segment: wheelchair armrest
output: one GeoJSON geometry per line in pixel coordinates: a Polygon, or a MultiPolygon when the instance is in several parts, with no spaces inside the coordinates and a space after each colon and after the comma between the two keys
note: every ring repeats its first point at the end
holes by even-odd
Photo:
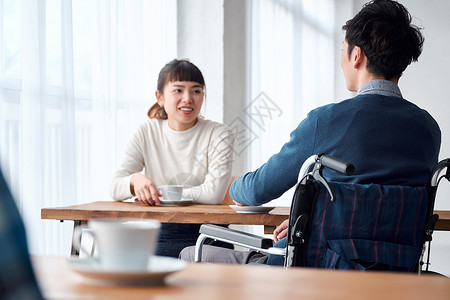
{"type": "Polygon", "coordinates": [[[213,239],[217,238],[221,240],[225,240],[232,243],[234,242],[239,244],[243,244],[255,248],[267,249],[273,246],[273,240],[269,238],[265,238],[257,235],[245,232],[235,230],[224,227],[219,226],[210,224],[203,224],[200,228],[199,232],[213,239]]]}

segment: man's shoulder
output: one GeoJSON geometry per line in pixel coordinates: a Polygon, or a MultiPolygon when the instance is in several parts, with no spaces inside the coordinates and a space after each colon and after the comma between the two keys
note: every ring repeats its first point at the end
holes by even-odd
{"type": "Polygon", "coordinates": [[[359,104],[354,97],[337,102],[329,103],[318,107],[310,111],[308,115],[311,116],[318,116],[322,114],[332,113],[336,113],[336,111],[345,111],[345,110],[350,108],[351,107],[355,107],[359,106],[359,104]]]}
{"type": "Polygon", "coordinates": [[[382,110],[387,108],[386,105],[388,103],[404,106],[412,106],[418,109],[422,110],[421,108],[405,99],[390,96],[386,96],[377,94],[362,94],[364,95],[359,95],[336,102],[331,103],[318,107],[309,113],[315,114],[332,113],[334,114],[338,112],[349,112],[353,110],[359,110],[368,108],[368,107],[382,110]],[[396,102],[395,99],[401,100],[396,102]]]}

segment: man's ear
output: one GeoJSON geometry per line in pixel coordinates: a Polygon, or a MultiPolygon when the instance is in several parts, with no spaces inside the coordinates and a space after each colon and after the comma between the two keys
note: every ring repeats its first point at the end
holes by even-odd
{"type": "Polygon", "coordinates": [[[358,46],[354,46],[353,50],[352,51],[351,58],[353,63],[353,67],[356,69],[358,69],[364,61],[365,59],[365,55],[363,50],[358,46]]]}

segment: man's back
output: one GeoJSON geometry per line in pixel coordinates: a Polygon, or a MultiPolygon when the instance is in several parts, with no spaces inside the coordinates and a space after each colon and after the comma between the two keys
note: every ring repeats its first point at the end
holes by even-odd
{"type": "Polygon", "coordinates": [[[359,95],[352,99],[322,108],[317,120],[317,133],[315,139],[315,153],[323,152],[351,162],[355,165],[356,170],[354,176],[344,176],[332,171],[325,173],[331,180],[360,183],[378,183],[388,185],[398,184],[403,185],[423,185],[427,183],[432,169],[438,160],[440,141],[440,131],[436,122],[428,113],[402,98],[383,96],[375,94],[359,95]]]}
{"type": "MultiPolygon", "coordinates": [[[[262,166],[257,171],[249,173],[233,182],[230,191],[231,197],[241,203],[249,205],[260,205],[278,197],[294,185],[297,181],[298,173],[302,164],[309,156],[320,153],[325,153],[350,162],[355,166],[355,173],[351,176],[344,176],[329,170],[324,171],[324,176],[333,181],[392,185],[396,184],[413,186],[426,184],[432,169],[438,160],[441,138],[440,130],[435,120],[425,111],[402,98],[400,91],[394,83],[384,80],[376,80],[366,84],[381,88],[377,93],[369,92],[341,102],[320,107],[310,112],[307,116],[291,134],[291,139],[282,148],[280,152],[274,155],[262,166]],[[391,90],[397,91],[398,96],[384,96],[391,90]]],[[[360,91],[364,91],[364,84],[360,91]]]]}

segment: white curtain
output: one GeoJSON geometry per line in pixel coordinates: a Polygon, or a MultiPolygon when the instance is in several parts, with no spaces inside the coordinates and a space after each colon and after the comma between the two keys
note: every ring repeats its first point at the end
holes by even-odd
{"type": "Polygon", "coordinates": [[[176,57],[177,21],[176,0],[164,1],[132,0],[0,0],[0,159],[2,171],[9,182],[26,225],[31,252],[35,254],[69,255],[72,223],[40,219],[40,208],[109,200],[109,182],[118,166],[126,143],[137,124],[145,119],[147,110],[155,101],[154,94],[158,72],[164,64],[176,57]]]}
{"type": "MultiPolygon", "coordinates": [[[[272,155],[278,152],[283,144],[288,141],[290,132],[294,130],[310,110],[316,107],[333,101],[335,81],[336,55],[340,56],[340,49],[335,49],[335,29],[334,25],[335,9],[335,0],[330,0],[253,0],[251,4],[251,103],[246,109],[246,113],[250,116],[250,125],[257,138],[251,144],[251,158],[250,165],[251,169],[255,169],[265,162],[272,155]]],[[[292,198],[292,191],[284,195],[269,205],[289,205],[292,198]]]]}

